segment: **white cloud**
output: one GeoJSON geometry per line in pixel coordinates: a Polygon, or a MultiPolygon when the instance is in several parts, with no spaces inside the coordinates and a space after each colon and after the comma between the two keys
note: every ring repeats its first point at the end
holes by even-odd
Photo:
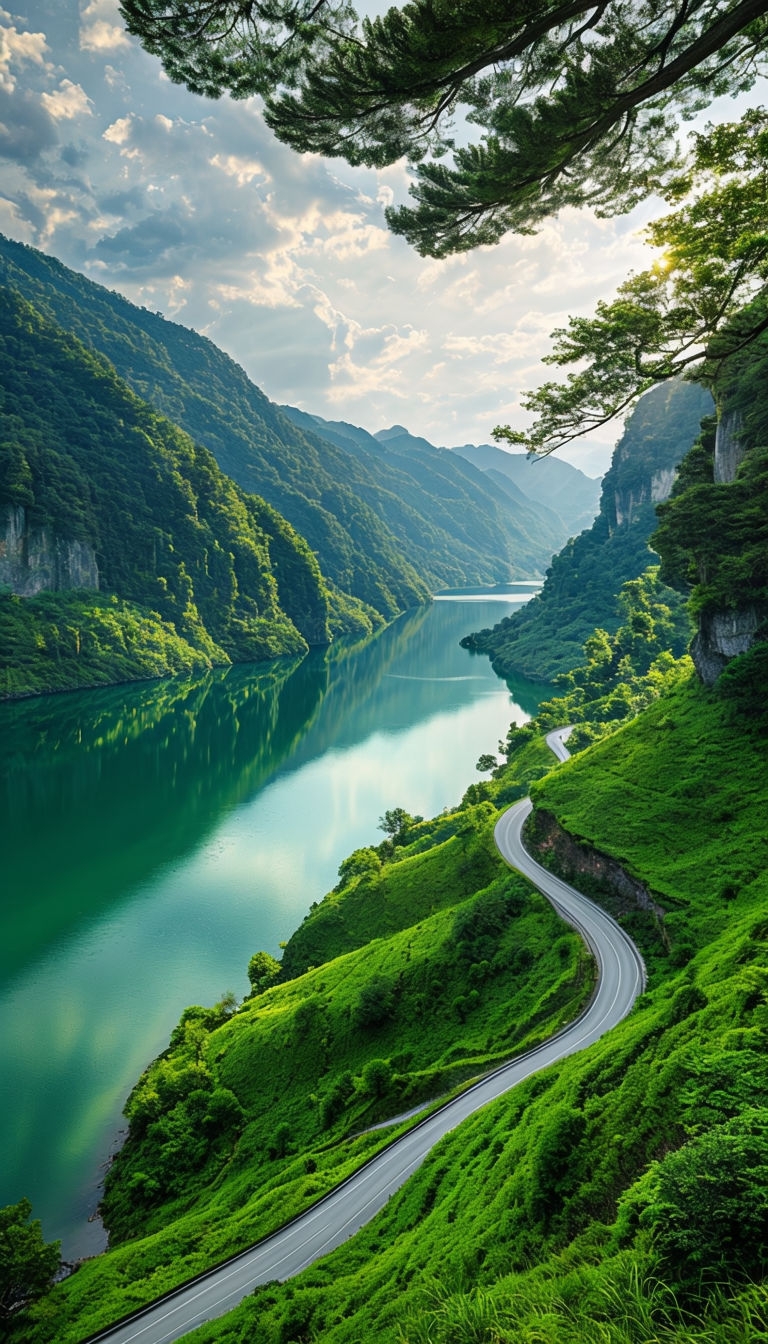
{"type": "Polygon", "coordinates": [[[131,136],[133,116],[129,115],[125,117],[119,118],[109,125],[102,133],[102,138],[107,141],[121,146],[126,145],[131,136]]]}
{"type": "Polygon", "coordinates": [[[41,101],[49,115],[55,120],[71,120],[82,115],[91,115],[90,100],[81,86],[67,79],[63,79],[55,92],[41,94],[41,101]]]}
{"type": "MultiPolygon", "coordinates": [[[[18,74],[12,71],[12,66],[19,66],[28,63],[38,66],[45,66],[44,54],[48,49],[45,34],[41,32],[34,33],[22,32],[12,26],[0,28],[0,87],[11,93],[15,90],[18,74]]],[[[1,10],[0,16],[7,21],[12,17],[1,10]]]]}
{"type": "Polygon", "coordinates": [[[224,155],[218,152],[209,159],[210,164],[236,180],[237,185],[241,187],[251,183],[257,178],[267,183],[270,179],[263,166],[258,160],[235,154],[224,155]]]}
{"type": "Polygon", "coordinates": [[[130,41],[120,20],[117,0],[92,0],[84,8],[81,17],[81,24],[79,41],[81,50],[99,55],[117,50],[130,45],[130,41]]]}

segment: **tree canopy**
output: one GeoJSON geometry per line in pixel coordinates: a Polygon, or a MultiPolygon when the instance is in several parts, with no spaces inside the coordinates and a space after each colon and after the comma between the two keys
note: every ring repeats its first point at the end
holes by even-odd
{"type": "Polygon", "coordinates": [[[29,1302],[42,1295],[49,1289],[60,1266],[60,1242],[44,1242],[40,1221],[31,1219],[32,1206],[26,1198],[15,1204],[0,1209],[0,1322],[7,1321],[26,1307],[29,1302]]]}
{"type": "Polygon", "coordinates": [[[707,385],[719,376],[724,364],[768,328],[768,112],[758,107],[747,112],[740,121],[713,127],[695,137],[690,162],[666,185],[666,199],[679,207],[647,227],[648,242],[660,251],[649,269],[627,278],[611,302],[598,302],[594,317],[570,317],[567,327],[553,331],[553,348],[545,363],[579,366],[564,382],[548,382],[522,398],[523,406],[537,417],[532,429],[524,433],[502,425],[493,436],[546,454],[581,436],[593,433],[655,384],[689,371],[707,385]]]}
{"type": "Polygon", "coordinates": [[[680,119],[702,110],[716,94],[747,90],[764,67],[768,33],[767,0],[641,0],[630,7],[619,0],[461,0],[417,0],[362,21],[347,0],[121,0],[127,28],[161,59],[170,78],[205,96],[263,94],[268,124],[294,149],[345,158],[349,163],[382,166],[405,156],[418,166],[413,205],[389,208],[388,223],[425,255],[442,256],[499,240],[507,230],[526,232],[563,206],[588,204],[604,215],[627,210],[670,176],[677,163],[676,132],[680,119]]]}

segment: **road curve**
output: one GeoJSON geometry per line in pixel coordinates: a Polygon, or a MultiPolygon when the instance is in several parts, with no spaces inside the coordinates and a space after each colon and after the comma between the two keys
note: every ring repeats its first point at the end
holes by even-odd
{"type": "MultiPolygon", "coordinates": [[[[271,1280],[291,1278],[319,1258],[334,1250],[367,1223],[418,1167],[436,1143],[469,1116],[535,1072],[592,1044],[626,1015],[646,982],[642,958],[632,942],[608,914],[535,862],[522,846],[522,827],[532,808],[529,798],[509,807],[496,824],[495,840],[504,859],[527,876],[568,923],[581,933],[596,959],[598,970],[597,988],[586,1010],[572,1023],[542,1045],[494,1071],[415,1126],[310,1209],[264,1240],[116,1325],[89,1337],[89,1344],[170,1344],[206,1321],[224,1315],[257,1286],[271,1280]]],[[[570,729],[558,729],[546,739],[561,761],[569,756],[564,744],[570,729]]]]}

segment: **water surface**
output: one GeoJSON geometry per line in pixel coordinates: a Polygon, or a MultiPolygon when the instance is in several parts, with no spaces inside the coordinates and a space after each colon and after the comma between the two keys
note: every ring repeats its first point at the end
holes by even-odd
{"type": "MultiPolygon", "coordinates": [[[[0,1205],[28,1196],[48,1238],[61,1236],[68,1259],[96,1252],[104,1244],[101,1225],[92,1221],[104,1164],[115,1144],[126,1094],[189,1003],[213,1003],[226,991],[247,992],[247,959],[260,947],[275,954],[314,902],[334,885],[339,863],[353,848],[382,839],[376,823],[385,810],[398,805],[427,817],[456,802],[473,778],[479,753],[495,750],[510,721],[523,722],[536,709],[537,688],[501,683],[485,660],[458,647],[462,634],[494,623],[514,607],[515,591],[483,602],[479,593],[414,611],[357,648],[336,647],[304,658],[218,671],[195,680],[177,679],[48,697],[0,707],[0,777],[2,792],[3,935],[0,950],[0,1205]]],[[[519,586],[516,601],[526,600],[532,589],[519,586]]]]}

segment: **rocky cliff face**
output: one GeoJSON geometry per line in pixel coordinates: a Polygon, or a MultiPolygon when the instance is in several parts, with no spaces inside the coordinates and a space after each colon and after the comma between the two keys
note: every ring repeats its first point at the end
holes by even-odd
{"type": "Polygon", "coordinates": [[[740,411],[724,411],[719,420],[716,432],[714,462],[714,480],[718,483],[728,483],[733,481],[737,471],[746,454],[746,449],[740,435],[743,428],[743,417],[740,411]]]}
{"type": "Polygon", "coordinates": [[[95,555],[91,547],[79,541],[65,539],[55,534],[49,527],[30,528],[26,510],[20,506],[7,506],[0,527],[0,587],[7,588],[19,596],[32,596],[43,591],[57,591],[69,589],[99,589],[99,575],[95,555]]]}
{"type": "Polygon", "coordinates": [[[649,915],[656,925],[662,942],[666,947],[668,939],[664,925],[665,910],[646,885],[630,875],[616,860],[581,842],[564,830],[553,814],[545,809],[537,809],[532,814],[526,826],[526,843],[531,852],[561,877],[586,893],[599,895],[614,917],[639,909],[649,915]]]}
{"type": "Polygon", "coordinates": [[[601,509],[612,532],[638,524],[652,528],[653,506],[668,499],[672,492],[679,462],[688,451],[696,436],[701,418],[712,410],[710,394],[692,384],[674,380],[651,390],[638,403],[615,450],[610,470],[604,478],[601,509]]]}
{"type": "Polygon", "coordinates": [[[757,630],[765,624],[766,614],[756,606],[744,609],[708,611],[702,613],[699,618],[699,629],[692,643],[690,652],[700,679],[705,685],[712,686],[731,658],[747,652],[754,642],[757,630]]]}

